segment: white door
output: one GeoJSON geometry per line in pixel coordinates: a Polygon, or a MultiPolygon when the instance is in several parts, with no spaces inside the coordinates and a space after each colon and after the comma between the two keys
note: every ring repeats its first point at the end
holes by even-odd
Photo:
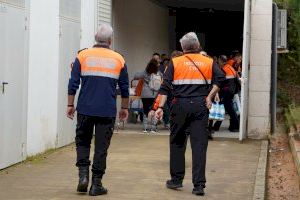
{"type": "Polygon", "coordinates": [[[59,57],[60,61],[59,76],[59,102],[60,102],[58,110],[58,131],[57,142],[56,147],[60,147],[69,144],[73,142],[75,137],[75,130],[76,118],[73,122],[66,117],[67,93],[67,88],[70,75],[71,69],[70,65],[74,60],[80,47],[80,29],[81,31],[80,16],[81,4],[80,0],[60,0],[60,44],[59,57]]]}
{"type": "Polygon", "coordinates": [[[8,166],[22,161],[24,156],[22,150],[25,144],[25,141],[23,124],[26,119],[24,116],[25,108],[23,104],[24,95],[26,95],[25,68],[26,64],[25,55],[25,42],[26,37],[25,30],[25,9],[21,6],[16,6],[12,4],[5,4],[0,2],[0,53],[1,57],[0,72],[0,90],[1,88],[0,97],[0,170],[8,166]]]}
{"type": "Polygon", "coordinates": [[[241,100],[241,104],[240,125],[240,129],[239,140],[242,141],[247,135],[247,126],[248,106],[248,92],[249,82],[248,78],[250,62],[250,40],[251,32],[250,28],[251,12],[251,4],[250,0],[245,0],[244,19],[244,30],[243,39],[244,37],[243,44],[243,52],[242,81],[241,100]]]}

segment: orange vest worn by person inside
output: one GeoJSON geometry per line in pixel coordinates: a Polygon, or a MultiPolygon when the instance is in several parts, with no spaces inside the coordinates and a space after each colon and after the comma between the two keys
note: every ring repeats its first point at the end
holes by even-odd
{"type": "Polygon", "coordinates": [[[236,94],[239,89],[236,79],[237,79],[237,73],[234,68],[229,64],[231,63],[226,63],[222,68],[225,74],[227,81],[227,83],[223,88],[224,91],[228,91],[232,94],[236,94]]]}
{"type": "Polygon", "coordinates": [[[237,77],[237,73],[231,64],[232,63],[228,63],[228,62],[224,65],[223,70],[226,76],[226,79],[233,79],[237,77]]]}

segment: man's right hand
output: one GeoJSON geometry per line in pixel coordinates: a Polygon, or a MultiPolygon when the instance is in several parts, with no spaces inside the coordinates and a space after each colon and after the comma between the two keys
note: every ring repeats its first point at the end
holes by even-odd
{"type": "Polygon", "coordinates": [[[156,119],[160,121],[161,119],[162,121],[163,115],[163,109],[162,108],[158,108],[155,113],[155,115],[156,119]]]}
{"type": "Polygon", "coordinates": [[[73,120],[75,111],[75,107],[74,106],[72,107],[67,107],[67,113],[66,113],[68,118],[72,120],[73,120]]]}
{"type": "Polygon", "coordinates": [[[207,97],[206,99],[206,103],[207,109],[209,109],[210,110],[212,106],[212,101],[211,97],[207,97]]]}
{"type": "Polygon", "coordinates": [[[128,119],[128,115],[129,115],[128,109],[121,109],[119,112],[119,117],[120,121],[124,122],[128,119]]]}

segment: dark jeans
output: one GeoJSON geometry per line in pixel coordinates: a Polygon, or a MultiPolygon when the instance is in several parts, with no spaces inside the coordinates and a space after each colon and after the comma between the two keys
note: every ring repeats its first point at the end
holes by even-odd
{"type": "Polygon", "coordinates": [[[190,139],[192,151],[193,169],[192,168],[193,178],[193,183],[195,187],[201,185],[205,185],[206,181],[205,175],[206,161],[206,155],[208,143],[208,132],[206,128],[208,119],[208,110],[205,104],[205,97],[201,98],[182,98],[174,99],[171,108],[171,114],[170,121],[171,125],[170,144],[170,172],[172,180],[179,182],[183,181],[185,174],[185,154],[188,135],[190,135],[190,139]]]}
{"type": "Polygon", "coordinates": [[[142,98],[143,108],[144,116],[145,114],[148,118],[148,114],[152,108],[153,104],[155,100],[154,98],[142,98]]]}
{"type": "Polygon", "coordinates": [[[101,177],[105,174],[106,165],[107,151],[110,145],[111,138],[113,134],[114,126],[115,122],[115,118],[105,117],[98,117],[90,116],[79,114],[77,114],[77,122],[75,142],[76,142],[77,159],[76,166],[80,167],[83,166],[89,166],[91,162],[89,159],[90,155],[91,141],[93,137],[93,131],[95,127],[95,147],[92,171],[94,175],[101,177]]]}
{"type": "Polygon", "coordinates": [[[214,124],[214,120],[209,120],[209,124],[208,129],[210,132],[213,131],[219,131],[220,127],[222,123],[222,121],[216,121],[214,124]]]}
{"type": "Polygon", "coordinates": [[[164,114],[163,115],[163,119],[164,125],[168,125],[170,122],[170,108],[168,104],[169,103],[166,103],[163,110],[164,114]]]}
{"type": "Polygon", "coordinates": [[[222,100],[223,103],[226,111],[230,117],[230,124],[229,129],[230,131],[233,130],[239,129],[239,118],[235,111],[234,112],[233,103],[233,99],[234,95],[228,92],[224,91],[225,92],[220,93],[222,100]]]}

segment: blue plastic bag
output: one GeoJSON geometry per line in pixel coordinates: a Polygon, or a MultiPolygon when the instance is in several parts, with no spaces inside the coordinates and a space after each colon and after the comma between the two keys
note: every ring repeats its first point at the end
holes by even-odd
{"type": "Polygon", "coordinates": [[[212,120],[223,121],[225,118],[225,108],[223,104],[218,104],[220,103],[217,102],[213,103],[211,109],[209,111],[209,119],[212,120]]]}

